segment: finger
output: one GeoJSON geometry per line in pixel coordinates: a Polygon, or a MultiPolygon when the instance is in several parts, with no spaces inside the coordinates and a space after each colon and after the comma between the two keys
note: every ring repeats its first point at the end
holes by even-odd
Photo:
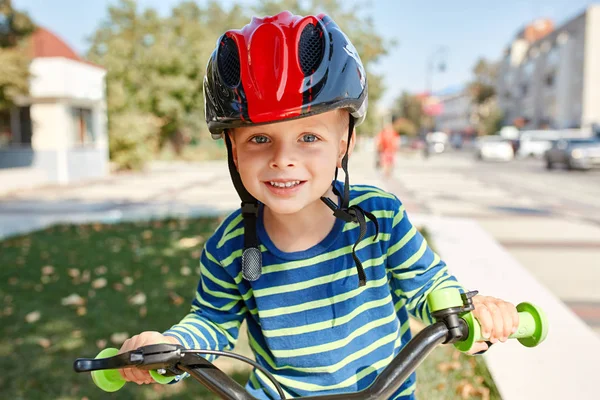
{"type": "MultiPolygon", "coordinates": [[[[149,372],[136,368],[131,368],[130,375],[134,377],[133,381],[139,384],[143,384],[146,380],[151,379],[149,372]]],[[[131,344],[132,350],[136,350],[144,344],[145,340],[143,335],[137,335],[132,338],[131,344]]]]}
{"type": "Polygon", "coordinates": [[[490,336],[490,341],[493,343],[497,343],[499,339],[503,338],[504,332],[504,324],[502,312],[501,310],[495,302],[490,302],[485,304],[491,314],[493,323],[493,330],[490,336]]]}
{"type": "Polygon", "coordinates": [[[513,327],[514,325],[513,314],[512,310],[516,309],[511,303],[507,302],[501,300],[498,304],[502,312],[503,318],[504,327],[503,332],[503,341],[505,342],[512,333],[513,327]]]}
{"type": "Polygon", "coordinates": [[[477,305],[476,309],[473,312],[481,327],[481,332],[484,339],[489,339],[491,335],[493,328],[493,323],[492,316],[485,304],[482,303],[477,305]]]}

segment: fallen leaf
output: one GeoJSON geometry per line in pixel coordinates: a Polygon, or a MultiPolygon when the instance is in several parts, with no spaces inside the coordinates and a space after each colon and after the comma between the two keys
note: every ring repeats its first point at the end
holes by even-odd
{"type": "Polygon", "coordinates": [[[140,317],[144,318],[147,314],[147,308],[146,306],[142,306],[139,311],[139,313],[140,317]]]}
{"type": "Polygon", "coordinates": [[[129,336],[127,332],[121,332],[117,333],[113,333],[110,338],[110,339],[113,344],[120,345],[126,340],[130,337],[129,336]]]}
{"type": "Polygon", "coordinates": [[[100,349],[104,349],[106,347],[107,343],[108,342],[104,339],[100,339],[96,341],[96,346],[100,349]]]}
{"type": "Polygon", "coordinates": [[[50,265],[45,265],[47,266],[42,267],[41,272],[42,270],[42,275],[46,275],[45,276],[53,274],[55,271],[54,267],[50,265]]]}
{"type": "Polygon", "coordinates": [[[461,364],[457,361],[453,361],[451,362],[443,362],[438,364],[437,367],[438,371],[445,373],[449,371],[457,370],[460,369],[461,364]]]}
{"type": "Polygon", "coordinates": [[[182,276],[187,276],[191,275],[191,268],[185,266],[181,268],[180,272],[182,276]]]}
{"type": "Polygon", "coordinates": [[[89,270],[85,270],[82,274],[81,278],[81,282],[82,282],[86,283],[90,281],[91,275],[90,271],[89,270]]]}
{"type": "Polygon", "coordinates": [[[198,237],[193,237],[183,238],[179,240],[178,245],[182,248],[189,248],[194,247],[201,243],[201,241],[204,239],[200,236],[196,236],[198,237]]]}
{"type": "Polygon", "coordinates": [[[476,391],[473,385],[469,382],[465,380],[461,380],[458,384],[456,389],[456,393],[463,399],[469,399],[476,391]]]}
{"type": "Polygon", "coordinates": [[[68,275],[72,278],[77,278],[79,277],[81,273],[79,269],[75,268],[69,268],[68,271],[68,275]]]}
{"type": "Polygon", "coordinates": [[[43,348],[46,349],[51,346],[51,342],[49,339],[45,338],[41,338],[38,340],[38,344],[43,348]]]}
{"type": "Polygon", "coordinates": [[[87,309],[84,307],[78,307],[77,310],[77,315],[79,316],[83,316],[87,314],[87,309]]]}
{"type": "Polygon", "coordinates": [[[123,278],[123,284],[128,285],[126,286],[130,286],[132,285],[134,281],[131,277],[128,276],[123,278]]]}
{"type": "Polygon", "coordinates": [[[99,266],[93,271],[98,275],[104,275],[107,271],[107,267],[102,265],[103,266],[99,266]]]}
{"type": "Polygon", "coordinates": [[[120,292],[124,290],[124,285],[121,283],[118,282],[113,284],[113,287],[115,290],[120,292]]]}
{"type": "Polygon", "coordinates": [[[169,271],[169,267],[167,265],[163,265],[161,268],[161,273],[163,274],[167,274],[169,271]]]}
{"type": "Polygon", "coordinates": [[[107,280],[104,278],[98,278],[93,281],[92,284],[91,284],[94,289],[100,289],[106,286],[107,284],[107,280]]]}
{"type": "Polygon", "coordinates": [[[135,305],[141,305],[145,304],[146,300],[146,296],[145,293],[141,292],[139,292],[129,298],[128,300],[130,304],[135,305]]]}
{"type": "Polygon", "coordinates": [[[201,255],[201,251],[200,250],[196,250],[191,253],[191,257],[194,259],[199,259],[201,255]]]}
{"type": "Polygon", "coordinates": [[[9,278],[8,282],[9,284],[14,286],[15,285],[18,283],[18,278],[16,277],[12,277],[10,278],[9,278]]]}
{"type": "Polygon", "coordinates": [[[66,297],[61,300],[61,304],[64,306],[68,306],[72,305],[79,306],[83,306],[85,303],[85,299],[84,299],[80,296],[77,294],[72,294],[67,297],[66,297]]]}
{"type": "Polygon", "coordinates": [[[38,311],[33,311],[35,312],[28,313],[25,317],[26,322],[30,323],[34,323],[38,321],[40,319],[41,315],[42,314],[38,311]]]}
{"type": "Polygon", "coordinates": [[[484,378],[481,376],[476,376],[472,379],[478,384],[482,384],[484,382],[484,378]]]}
{"type": "Polygon", "coordinates": [[[173,304],[179,306],[177,305],[181,305],[184,301],[184,298],[176,293],[172,291],[170,293],[169,291],[169,296],[173,304]]]}

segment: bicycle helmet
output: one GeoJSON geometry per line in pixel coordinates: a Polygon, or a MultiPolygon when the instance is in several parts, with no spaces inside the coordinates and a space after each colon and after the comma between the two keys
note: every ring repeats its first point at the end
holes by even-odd
{"type": "MultiPolygon", "coordinates": [[[[228,162],[233,183],[242,200],[241,210],[244,220],[245,236],[244,251],[242,257],[242,272],[245,279],[252,281],[260,277],[262,265],[262,256],[259,248],[256,230],[256,220],[258,213],[258,202],[244,187],[233,161],[230,138],[223,132],[232,128],[272,123],[319,114],[336,109],[349,110],[349,140],[355,127],[365,119],[367,105],[367,84],[366,73],[356,49],[334,21],[325,14],[300,16],[285,11],[276,15],[262,18],[252,18],[251,22],[240,30],[229,30],[219,38],[208,62],[204,84],[205,117],[213,139],[225,138],[228,151],[228,162]]],[[[361,224],[359,242],[366,232],[365,216],[377,222],[373,216],[356,206],[349,207],[348,151],[341,162],[346,176],[345,193],[339,194],[334,185],[334,192],[343,199],[341,207],[323,196],[322,201],[333,210],[336,217],[361,224]]],[[[365,279],[360,263],[353,250],[353,256],[359,268],[359,284],[363,286],[365,279]]]]}

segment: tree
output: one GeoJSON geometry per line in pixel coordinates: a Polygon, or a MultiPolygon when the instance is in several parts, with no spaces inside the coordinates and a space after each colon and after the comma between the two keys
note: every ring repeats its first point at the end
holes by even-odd
{"type": "Polygon", "coordinates": [[[226,29],[243,25],[248,20],[236,5],[227,12],[221,8],[216,1],[212,1],[203,9],[193,1],[185,1],[176,6],[168,17],[160,17],[154,9],[139,11],[134,0],[122,0],[115,6],[109,7],[109,17],[93,35],[88,56],[91,60],[107,68],[107,81],[110,147],[112,160],[119,160],[122,168],[138,167],[156,151],[170,142],[178,152],[191,138],[209,137],[203,117],[203,92],[202,85],[206,62],[214,47],[216,38],[226,29]],[[144,152],[134,150],[130,141],[130,125],[124,121],[128,118],[137,121],[144,121],[136,130],[135,136],[144,152]],[[131,154],[131,160],[127,159],[126,154],[131,154]]]}
{"type": "Polygon", "coordinates": [[[468,86],[472,101],[473,107],[473,116],[472,120],[476,123],[479,136],[493,134],[498,131],[501,127],[503,116],[497,105],[496,97],[495,84],[497,77],[497,64],[488,61],[480,57],[473,69],[473,80],[468,86]]]}
{"type": "Polygon", "coordinates": [[[385,39],[376,32],[373,21],[370,17],[361,17],[355,10],[365,9],[360,4],[356,4],[349,8],[343,6],[344,2],[336,0],[313,0],[309,1],[291,0],[260,0],[253,10],[256,15],[274,15],[284,10],[288,10],[297,15],[317,14],[323,12],[330,16],[348,37],[356,48],[367,73],[369,104],[366,121],[356,129],[358,133],[372,133],[376,131],[379,125],[375,111],[375,107],[384,92],[382,76],[372,72],[371,68],[375,62],[388,53],[389,49],[396,45],[395,41],[385,39]]]}
{"type": "Polygon", "coordinates": [[[18,11],[13,8],[10,0],[0,0],[0,111],[9,109],[14,105],[14,101],[17,96],[28,94],[29,84],[29,66],[30,58],[26,50],[26,44],[24,40],[34,31],[35,26],[27,14],[23,12],[18,11]]]}
{"type": "Polygon", "coordinates": [[[422,100],[417,96],[404,91],[396,101],[394,107],[395,112],[398,116],[411,122],[417,132],[419,132],[423,126],[426,118],[422,105],[422,100]]]}

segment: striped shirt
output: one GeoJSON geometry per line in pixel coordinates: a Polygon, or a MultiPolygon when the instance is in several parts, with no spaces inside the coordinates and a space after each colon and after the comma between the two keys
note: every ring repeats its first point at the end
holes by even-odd
{"type": "MultiPolygon", "coordinates": [[[[363,264],[367,279],[366,286],[358,287],[357,271],[352,255],[352,249],[359,234],[359,225],[337,219],[331,232],[319,243],[304,251],[285,253],[276,248],[262,225],[262,209],[257,222],[257,227],[263,259],[262,276],[255,282],[244,281],[241,274],[241,259],[244,229],[240,210],[229,215],[206,243],[200,260],[201,276],[191,311],[183,320],[165,333],[179,339],[186,347],[225,350],[234,348],[243,319],[247,320],[249,342],[257,361],[274,375],[289,398],[312,395],[359,391],[367,387],[411,338],[409,313],[427,324],[432,322],[426,299],[431,290],[447,287],[460,287],[443,262],[428,246],[422,235],[408,220],[404,207],[394,195],[372,186],[352,185],[350,189],[350,205],[356,204],[377,216],[380,232],[375,241],[375,223],[368,221],[366,237],[356,246],[356,253],[363,264]]],[[[260,371],[254,370],[245,388],[258,399],[279,398],[272,384],[260,371]]],[[[414,373],[391,399],[414,399],[416,378],[414,373]]],[[[336,182],[341,191],[342,183],[336,182]]]]}

